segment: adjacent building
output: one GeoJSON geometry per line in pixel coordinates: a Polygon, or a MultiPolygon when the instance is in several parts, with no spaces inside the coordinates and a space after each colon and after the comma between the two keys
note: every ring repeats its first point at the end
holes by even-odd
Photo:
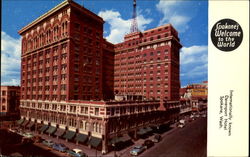
{"type": "Polygon", "coordinates": [[[3,116],[18,116],[20,111],[19,112],[20,96],[20,87],[18,86],[1,86],[1,92],[0,115],[3,116]]]}
{"type": "Polygon", "coordinates": [[[208,85],[207,87],[208,82],[206,81],[201,82],[203,83],[198,83],[187,85],[187,86],[180,89],[180,112],[181,114],[189,112],[197,112],[207,109],[207,103],[208,85]]]}
{"type": "Polygon", "coordinates": [[[179,89],[180,85],[179,76],[179,53],[180,45],[177,31],[169,24],[142,32],[131,33],[125,36],[125,42],[115,45],[106,41],[103,37],[103,19],[90,11],[71,0],[66,0],[61,3],[23,28],[18,32],[22,37],[21,72],[21,94],[20,107],[21,119],[17,122],[23,127],[58,137],[73,142],[83,143],[92,147],[101,149],[103,153],[107,152],[118,137],[120,142],[126,142],[132,138],[136,138],[149,132],[155,127],[157,128],[178,118],[179,112],[179,89]],[[120,101],[114,100],[114,98],[121,96],[120,101]]]}

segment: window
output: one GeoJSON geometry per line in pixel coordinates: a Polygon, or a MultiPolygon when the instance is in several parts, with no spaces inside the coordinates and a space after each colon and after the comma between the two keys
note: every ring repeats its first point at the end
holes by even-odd
{"type": "Polygon", "coordinates": [[[88,114],[88,107],[81,107],[81,113],[88,114]]]}
{"type": "Polygon", "coordinates": [[[95,115],[99,115],[99,108],[95,108],[95,115]]]}
{"type": "Polygon", "coordinates": [[[6,99],[4,98],[2,98],[2,103],[5,103],[6,101],[6,99]]]}
{"type": "Polygon", "coordinates": [[[66,78],[66,74],[62,74],[61,76],[61,80],[65,80],[66,78]]]}
{"type": "Polygon", "coordinates": [[[6,91],[2,91],[2,95],[5,96],[6,95],[6,91]]]}
{"type": "Polygon", "coordinates": [[[61,90],[66,90],[66,84],[62,84],[61,86],[61,90]]]}
{"type": "Polygon", "coordinates": [[[70,112],[76,112],[76,106],[70,106],[70,112]]]}
{"type": "Polygon", "coordinates": [[[49,104],[45,104],[45,109],[49,109],[49,104]]]}
{"type": "Polygon", "coordinates": [[[6,110],[6,106],[2,106],[2,110],[6,110]]]}
{"type": "Polygon", "coordinates": [[[60,107],[60,111],[66,111],[66,105],[61,105],[60,107]]]}
{"type": "Polygon", "coordinates": [[[54,72],[58,70],[58,66],[53,66],[53,70],[54,72]]]}

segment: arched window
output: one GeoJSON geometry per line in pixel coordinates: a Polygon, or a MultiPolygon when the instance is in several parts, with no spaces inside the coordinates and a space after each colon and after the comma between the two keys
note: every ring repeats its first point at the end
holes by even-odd
{"type": "Polygon", "coordinates": [[[4,98],[2,98],[2,103],[5,103],[6,101],[6,99],[4,98]]]}

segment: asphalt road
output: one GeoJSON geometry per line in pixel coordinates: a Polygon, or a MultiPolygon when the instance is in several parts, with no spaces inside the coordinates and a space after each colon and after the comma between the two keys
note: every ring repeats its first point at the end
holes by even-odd
{"type": "Polygon", "coordinates": [[[156,144],[148,150],[147,150],[140,155],[138,156],[143,157],[206,157],[207,153],[207,119],[205,118],[199,118],[194,121],[187,123],[185,127],[183,128],[178,128],[174,129],[171,133],[166,135],[161,142],[156,144]]]}

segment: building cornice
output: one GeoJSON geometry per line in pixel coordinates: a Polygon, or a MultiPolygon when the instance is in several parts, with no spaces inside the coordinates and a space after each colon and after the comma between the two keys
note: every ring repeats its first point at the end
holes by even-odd
{"type": "Polygon", "coordinates": [[[20,34],[24,33],[26,31],[31,28],[35,25],[37,24],[46,18],[50,16],[62,8],[68,5],[69,5],[69,4],[71,0],[64,0],[64,1],[53,8],[44,14],[39,17],[38,18],[27,25],[17,32],[20,34]]]}
{"type": "Polygon", "coordinates": [[[59,4],[44,14],[39,17],[38,18],[27,25],[17,32],[21,35],[22,34],[39,23],[45,19],[49,17],[61,9],[67,6],[71,6],[84,12],[85,13],[86,13],[93,18],[95,18],[95,19],[100,21],[100,22],[104,23],[103,19],[97,15],[88,10],[89,9],[84,8],[75,2],[71,0],[65,0],[59,4]]]}

